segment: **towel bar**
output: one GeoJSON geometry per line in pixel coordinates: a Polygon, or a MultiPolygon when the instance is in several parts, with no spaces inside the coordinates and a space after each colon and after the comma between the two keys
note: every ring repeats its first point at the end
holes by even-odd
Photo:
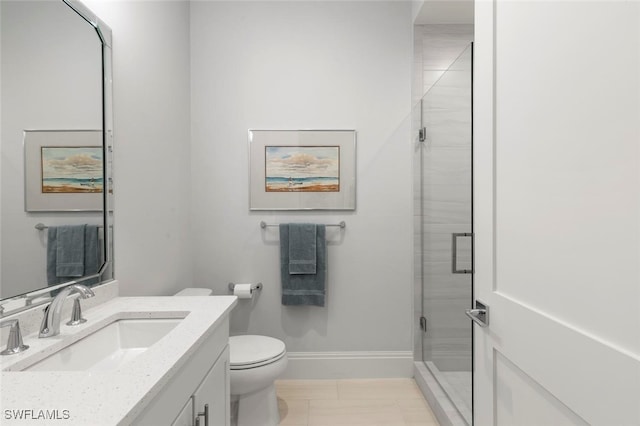
{"type": "MultiPolygon", "coordinates": [[[[42,223],[37,223],[34,228],[40,231],[44,230],[49,228],[49,226],[47,226],[42,223]]],[[[99,228],[103,228],[103,226],[101,225],[97,227],[99,228]]]]}
{"type": "MultiPolygon", "coordinates": [[[[342,229],[343,229],[347,226],[346,225],[345,221],[342,221],[337,224],[327,224],[324,226],[339,227],[342,229]]],[[[260,222],[260,227],[263,229],[267,227],[270,227],[279,226],[279,224],[268,224],[263,221],[260,222]]]]}

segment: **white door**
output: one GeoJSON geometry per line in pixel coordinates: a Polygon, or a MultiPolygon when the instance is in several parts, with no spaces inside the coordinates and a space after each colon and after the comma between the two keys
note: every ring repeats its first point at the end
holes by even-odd
{"type": "Polygon", "coordinates": [[[489,305],[489,328],[475,326],[474,425],[640,425],[640,1],[526,1],[476,0],[476,5],[474,59],[474,184],[475,298],[489,305]]]}

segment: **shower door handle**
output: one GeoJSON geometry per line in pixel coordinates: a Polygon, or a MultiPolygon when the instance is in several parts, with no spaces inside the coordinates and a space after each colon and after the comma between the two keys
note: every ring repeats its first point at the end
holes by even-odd
{"type": "MultiPolygon", "coordinates": [[[[452,274],[469,274],[473,272],[472,269],[457,269],[457,241],[458,237],[471,237],[474,235],[471,233],[452,233],[452,255],[451,259],[452,265],[452,274]]],[[[472,241],[472,247],[473,245],[473,239],[472,241]]]]}

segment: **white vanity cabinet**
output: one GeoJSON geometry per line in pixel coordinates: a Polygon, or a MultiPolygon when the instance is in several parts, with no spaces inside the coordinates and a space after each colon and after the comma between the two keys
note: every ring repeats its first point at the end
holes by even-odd
{"type": "Polygon", "coordinates": [[[193,397],[191,397],[183,408],[178,416],[175,420],[170,426],[193,426],[194,421],[193,420],[194,416],[193,401],[193,397]]]}
{"type": "Polygon", "coordinates": [[[170,378],[159,385],[161,389],[155,398],[149,403],[145,409],[131,424],[138,426],[154,426],[166,424],[178,426],[205,426],[205,404],[207,406],[209,426],[228,426],[230,422],[230,406],[229,357],[228,338],[229,322],[227,317],[186,360],[170,378]]]}
{"type": "Polygon", "coordinates": [[[229,413],[229,403],[227,395],[229,394],[229,349],[227,347],[207,374],[198,388],[185,405],[176,419],[171,426],[201,426],[228,425],[229,413]]]}
{"type": "Polygon", "coordinates": [[[223,353],[210,370],[194,394],[192,398],[196,420],[195,425],[202,426],[229,425],[229,417],[230,407],[228,395],[229,395],[229,348],[227,346],[223,353]]]}

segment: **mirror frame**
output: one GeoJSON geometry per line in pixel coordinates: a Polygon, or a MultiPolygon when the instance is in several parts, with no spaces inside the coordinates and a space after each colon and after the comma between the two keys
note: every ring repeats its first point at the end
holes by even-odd
{"type": "Polygon", "coordinates": [[[60,0],[94,28],[101,42],[102,48],[102,102],[103,156],[104,183],[103,198],[104,248],[104,262],[97,274],[85,276],[77,280],[46,287],[0,301],[0,318],[15,314],[50,302],[52,298],[50,294],[52,290],[58,290],[68,286],[88,280],[98,278],[98,282],[91,287],[95,287],[113,280],[113,209],[112,202],[113,180],[112,176],[113,148],[112,71],[112,32],[110,28],[82,3],[78,0],[60,0]]]}

